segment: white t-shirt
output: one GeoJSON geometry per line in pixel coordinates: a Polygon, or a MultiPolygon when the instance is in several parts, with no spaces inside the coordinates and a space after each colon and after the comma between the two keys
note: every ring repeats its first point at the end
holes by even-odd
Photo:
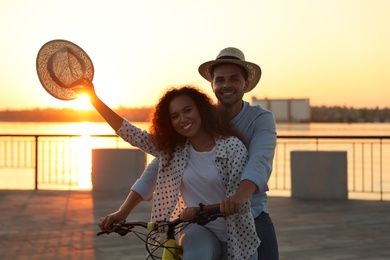
{"type": "MultiPolygon", "coordinates": [[[[220,203],[222,199],[226,198],[226,189],[223,185],[215,164],[216,154],[215,156],[216,146],[211,151],[203,152],[198,152],[190,145],[189,154],[189,159],[185,170],[183,176],[181,187],[181,193],[185,202],[188,207],[198,207],[200,202],[206,205],[211,204],[220,203]]],[[[225,219],[221,217],[205,225],[217,236],[220,241],[225,242],[227,241],[227,227],[225,219]]]]}

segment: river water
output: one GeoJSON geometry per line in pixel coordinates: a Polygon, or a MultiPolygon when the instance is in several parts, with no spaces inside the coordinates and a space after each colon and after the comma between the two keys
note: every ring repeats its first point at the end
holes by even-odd
{"type": "MultiPolygon", "coordinates": [[[[285,124],[277,124],[277,129],[278,135],[333,135],[358,136],[365,135],[386,136],[390,135],[390,123],[318,123],[285,124]]],[[[113,130],[105,123],[87,122],[67,123],[63,123],[19,122],[0,122],[0,134],[50,134],[114,134],[113,130]]],[[[145,122],[137,122],[136,125],[144,129],[149,129],[149,123],[145,122]]]]}
{"type": "MultiPolygon", "coordinates": [[[[82,143],[90,135],[111,135],[115,132],[105,123],[88,122],[70,123],[52,123],[30,122],[0,122],[0,135],[82,135],[84,139],[80,139],[79,149],[85,157],[85,162],[90,162],[91,147],[88,147],[82,143]]],[[[321,135],[344,136],[390,136],[390,123],[355,123],[351,124],[339,123],[307,123],[303,124],[277,124],[277,132],[279,136],[314,136],[321,135]]],[[[10,169],[6,167],[1,167],[10,163],[0,162],[0,189],[32,189],[33,177],[32,171],[27,172],[19,169],[10,169]]],[[[84,176],[84,180],[79,180],[81,184],[77,189],[91,189],[90,174],[91,163],[79,166],[81,171],[85,172],[84,176]]],[[[4,160],[7,151],[2,143],[0,138],[0,160],[4,160]]],[[[142,129],[148,130],[150,124],[146,122],[134,123],[142,129]]],[[[390,154],[390,145],[383,145],[383,154],[390,154]]],[[[385,162],[383,169],[389,169],[390,162],[385,162]]],[[[384,176],[390,177],[390,172],[384,172],[384,176]]],[[[149,162],[152,157],[148,157],[149,162]]]]}

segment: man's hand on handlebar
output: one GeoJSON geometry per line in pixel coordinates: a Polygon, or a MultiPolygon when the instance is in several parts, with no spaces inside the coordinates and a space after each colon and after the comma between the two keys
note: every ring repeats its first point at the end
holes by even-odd
{"type": "MultiPolygon", "coordinates": [[[[245,202],[246,198],[237,194],[235,194],[223,200],[222,200],[220,204],[216,204],[208,205],[204,206],[203,210],[208,210],[206,209],[214,208],[219,206],[219,213],[223,214],[225,218],[231,215],[233,215],[239,212],[241,208],[241,207],[245,202]]],[[[200,207],[190,207],[183,210],[180,215],[180,219],[183,221],[190,221],[194,219],[200,211],[200,207]]]]}
{"type": "Polygon", "coordinates": [[[220,206],[220,210],[225,216],[226,217],[233,215],[239,212],[241,208],[241,207],[245,202],[245,198],[236,194],[233,195],[221,201],[220,206]]]}

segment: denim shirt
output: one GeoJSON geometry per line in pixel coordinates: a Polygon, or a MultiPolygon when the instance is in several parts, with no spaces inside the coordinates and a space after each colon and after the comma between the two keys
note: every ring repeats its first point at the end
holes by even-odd
{"type": "MultiPolygon", "coordinates": [[[[276,144],[276,129],[274,116],[271,112],[259,106],[253,106],[243,100],[243,108],[237,116],[230,121],[235,128],[244,138],[243,142],[249,153],[249,160],[242,176],[242,180],[249,180],[255,183],[258,187],[257,191],[253,194],[251,208],[253,216],[258,217],[262,211],[268,213],[267,193],[268,189],[267,184],[272,171],[272,166],[276,144]]],[[[155,158],[147,167],[141,177],[135,183],[132,187],[132,190],[136,191],[143,199],[148,201],[152,199],[155,186],[159,162],[155,158]]]]}

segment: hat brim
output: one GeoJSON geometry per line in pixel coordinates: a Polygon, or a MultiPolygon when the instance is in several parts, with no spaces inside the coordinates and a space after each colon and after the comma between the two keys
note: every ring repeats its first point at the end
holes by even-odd
{"type": "Polygon", "coordinates": [[[78,55],[84,64],[85,70],[83,78],[92,81],[94,74],[94,69],[93,64],[90,58],[87,54],[82,48],[75,44],[69,41],[65,40],[52,40],[43,45],[39,51],[37,55],[36,64],[36,68],[37,72],[40,82],[43,87],[49,94],[58,99],[63,100],[72,100],[77,98],[78,94],[74,90],[81,87],[79,84],[74,84],[71,86],[65,87],[54,80],[53,79],[48,68],[49,60],[52,55],[63,48],[67,48],[71,49],[74,53],[78,55]]]}
{"type": "Polygon", "coordinates": [[[240,66],[246,69],[248,73],[248,87],[246,91],[244,92],[249,92],[254,88],[255,88],[259,81],[261,77],[262,72],[260,67],[257,64],[249,62],[239,60],[231,59],[221,59],[219,60],[214,60],[206,62],[200,65],[198,69],[200,75],[210,82],[212,82],[212,78],[211,71],[212,68],[219,64],[226,63],[232,63],[240,66]]]}

